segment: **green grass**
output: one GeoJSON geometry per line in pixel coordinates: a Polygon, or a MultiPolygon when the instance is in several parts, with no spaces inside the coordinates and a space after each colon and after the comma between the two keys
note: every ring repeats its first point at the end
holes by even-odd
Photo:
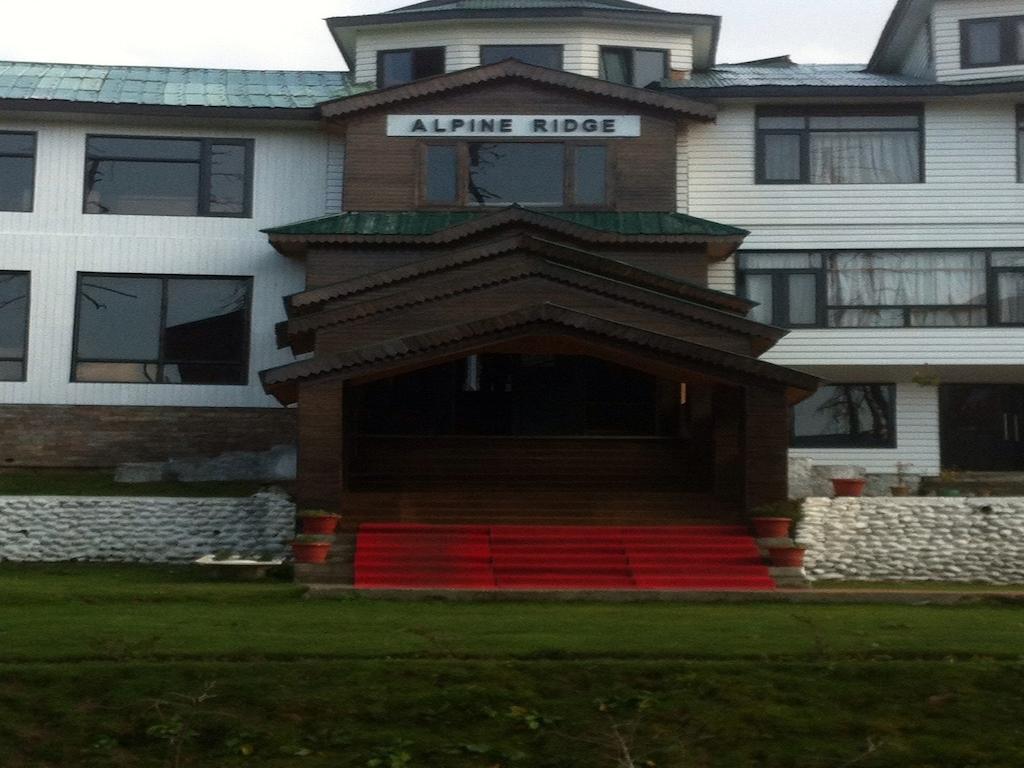
{"type": "Polygon", "coordinates": [[[0,495],[110,496],[209,497],[241,497],[251,495],[263,487],[264,483],[247,481],[186,483],[170,482],[127,484],[114,482],[113,470],[93,469],[64,470],[38,469],[0,470],[0,495]]]}
{"type": "Polygon", "coordinates": [[[1024,764],[1024,609],[996,604],[948,607],[879,605],[510,603],[306,600],[291,583],[211,584],[191,568],[0,565],[0,767],[9,768],[63,766],[290,766],[384,768],[435,766],[458,768],[614,768],[617,733],[641,767],[778,768],[1013,766],[1024,764]]]}

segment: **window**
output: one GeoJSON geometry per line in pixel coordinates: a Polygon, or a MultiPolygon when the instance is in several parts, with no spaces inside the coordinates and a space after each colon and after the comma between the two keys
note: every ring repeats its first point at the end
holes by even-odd
{"type": "Polygon", "coordinates": [[[24,381],[25,374],[28,322],[29,292],[29,274],[25,272],[0,272],[0,381],[24,381]]]}
{"type": "Polygon", "coordinates": [[[251,281],[246,278],[189,276],[173,277],[80,273],[78,281],[73,381],[95,382],[244,385],[247,381],[251,281]]]}
{"type": "Polygon", "coordinates": [[[882,110],[860,113],[787,110],[759,110],[757,120],[757,182],[764,184],[871,184],[918,183],[923,181],[923,146],[922,111],[916,108],[902,111],[882,110]]]}
{"type": "Polygon", "coordinates": [[[603,145],[581,145],[551,142],[466,142],[458,144],[427,144],[424,149],[422,199],[428,205],[459,205],[478,206],[519,204],[537,206],[599,207],[607,204],[609,196],[608,169],[608,148],[603,145]]]}
{"type": "Polygon", "coordinates": [[[0,211],[13,212],[30,212],[33,208],[36,143],[36,134],[28,133],[0,132],[0,211]]]}
{"type": "Polygon", "coordinates": [[[554,69],[563,69],[563,46],[559,45],[485,45],[480,48],[481,61],[482,65],[494,64],[507,59],[516,59],[527,64],[554,69]]]}
{"type": "Polygon", "coordinates": [[[802,448],[896,448],[895,386],[890,384],[837,384],[822,387],[814,394],[793,408],[792,446],[802,448]]]}
{"type": "Polygon", "coordinates": [[[961,68],[971,68],[1011,65],[1024,63],[1024,15],[981,19],[969,19],[961,21],[961,68]]]}
{"type": "Polygon", "coordinates": [[[786,327],[821,327],[844,328],[881,327],[976,327],[997,324],[1024,324],[1024,282],[1018,278],[1024,273],[1024,253],[938,250],[930,252],[919,251],[800,253],[741,253],[739,260],[740,289],[745,296],[759,305],[750,313],[754,320],[786,327]]]}
{"type": "Polygon", "coordinates": [[[641,49],[614,47],[602,47],[600,51],[601,71],[601,78],[616,83],[638,87],[647,87],[654,83],[659,83],[669,75],[669,56],[667,50],[641,49]]]}
{"type": "Polygon", "coordinates": [[[385,88],[406,84],[428,77],[445,74],[445,47],[427,47],[401,50],[382,51],[378,53],[378,87],[385,88]]]}
{"type": "Polygon", "coordinates": [[[246,140],[88,136],[87,146],[84,212],[91,214],[239,217],[251,216],[252,168],[252,141],[246,140]]]}

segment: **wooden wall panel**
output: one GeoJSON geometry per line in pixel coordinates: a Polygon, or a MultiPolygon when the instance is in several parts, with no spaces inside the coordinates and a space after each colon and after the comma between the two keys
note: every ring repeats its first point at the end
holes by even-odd
{"type": "Polygon", "coordinates": [[[343,487],[343,441],[344,429],[343,396],[344,385],[340,381],[302,384],[299,391],[299,436],[297,492],[299,505],[303,508],[321,508],[331,511],[338,511],[343,487]]]}
{"type": "MultiPolygon", "coordinates": [[[[486,84],[353,117],[345,122],[346,140],[345,205],[348,210],[408,210],[418,207],[419,159],[419,139],[386,137],[387,113],[460,114],[639,114],[638,107],[596,97],[568,93],[563,89],[529,83],[507,81],[486,84]]],[[[676,155],[678,127],[674,119],[649,114],[642,117],[642,137],[610,140],[613,169],[614,208],[627,211],[675,211],[677,206],[677,166],[676,155]]]]}

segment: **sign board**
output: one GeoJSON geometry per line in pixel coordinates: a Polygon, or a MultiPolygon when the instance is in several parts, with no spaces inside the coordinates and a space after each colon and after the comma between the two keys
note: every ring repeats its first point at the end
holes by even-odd
{"type": "Polygon", "coordinates": [[[619,115],[389,115],[387,121],[387,135],[393,137],[504,138],[612,138],[639,137],[641,133],[641,116],[619,115]]]}

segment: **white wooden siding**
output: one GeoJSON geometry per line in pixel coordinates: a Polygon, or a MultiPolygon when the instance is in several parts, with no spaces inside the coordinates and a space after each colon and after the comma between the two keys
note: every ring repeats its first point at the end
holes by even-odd
{"type": "Polygon", "coordinates": [[[1019,78],[1024,77],[1024,65],[962,69],[961,61],[960,20],[1015,15],[1024,15],[1024,4],[1019,0],[939,0],[935,5],[933,12],[934,43],[937,78],[941,81],[963,81],[1012,77],[1019,78]]]}
{"type": "Polygon", "coordinates": [[[0,213],[0,269],[27,270],[32,273],[27,382],[0,382],[0,403],[43,403],[226,406],[275,406],[259,386],[258,371],[291,361],[289,352],[276,349],[273,325],[284,318],[282,296],[303,288],[304,266],[275,253],[259,229],[322,215],[325,206],[327,139],[314,125],[303,129],[236,127],[183,127],[168,121],[159,124],[59,122],[18,122],[8,119],[0,121],[0,129],[38,131],[35,211],[31,213],[0,213]],[[76,276],[79,271],[254,276],[252,339],[248,386],[159,385],[70,383],[76,276]],[[81,212],[86,133],[229,137],[255,139],[253,219],[183,217],[86,215],[81,212]]]}
{"type": "Polygon", "coordinates": [[[460,24],[457,29],[449,26],[424,25],[411,29],[364,32],[358,35],[355,72],[358,82],[372,82],[376,80],[377,53],[382,50],[435,46],[442,43],[446,46],[446,70],[452,72],[480,66],[480,45],[545,44],[564,45],[563,66],[567,71],[593,77],[599,76],[599,47],[606,46],[661,48],[669,50],[672,69],[691,70],[693,59],[693,41],[690,33],[660,32],[638,27],[588,24],[525,22],[512,26],[508,24],[460,24]]]}
{"type": "Polygon", "coordinates": [[[900,69],[901,73],[908,76],[926,79],[934,78],[935,70],[932,49],[931,18],[930,16],[922,26],[910,47],[907,51],[900,69]]]}
{"type": "MultiPolygon", "coordinates": [[[[912,383],[898,383],[896,390],[896,410],[897,447],[892,449],[790,449],[790,456],[811,458],[817,465],[849,465],[862,466],[870,473],[895,473],[897,462],[913,463],[910,473],[932,476],[937,475],[941,469],[938,413],[938,388],[930,386],[922,386],[912,383]]],[[[891,383],[883,380],[874,383],[891,383]]]]}
{"type": "Polygon", "coordinates": [[[689,164],[688,135],[684,127],[679,133],[677,140],[677,208],[679,212],[686,214],[689,210],[689,164]]]}
{"type": "Polygon", "coordinates": [[[838,236],[849,226],[869,228],[892,225],[909,227],[955,223],[960,226],[982,223],[1024,231],[1024,184],[1017,183],[1015,109],[1009,101],[977,99],[933,101],[925,106],[926,184],[800,185],[759,185],[754,183],[755,157],[754,104],[722,105],[716,124],[696,124],[690,128],[690,213],[755,230],[784,226],[828,228],[838,236]]]}
{"type": "Polygon", "coordinates": [[[728,293],[735,294],[737,290],[736,283],[736,264],[734,256],[724,260],[710,262],[708,268],[708,287],[720,291],[728,293]]]}

